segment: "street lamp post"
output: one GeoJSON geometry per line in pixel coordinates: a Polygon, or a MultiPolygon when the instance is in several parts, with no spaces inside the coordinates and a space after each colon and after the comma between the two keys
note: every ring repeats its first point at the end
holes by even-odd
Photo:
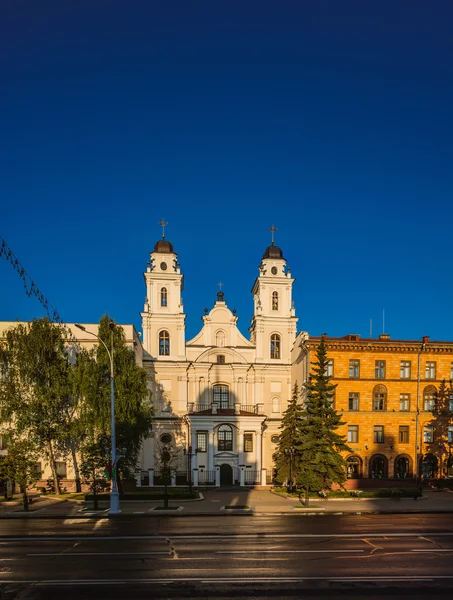
{"type": "MultiPolygon", "coordinates": [[[[187,456],[188,479],[189,491],[191,494],[192,490],[192,457],[194,453],[191,445],[190,444],[187,450],[184,447],[184,452],[187,456]]],[[[197,449],[196,448],[195,453],[196,454],[197,453],[197,449]]]]}
{"type": "Polygon", "coordinates": [[[74,324],[77,328],[92,336],[96,337],[100,343],[102,343],[106,350],[109,357],[110,363],[111,398],[111,453],[112,475],[112,487],[110,495],[110,504],[109,515],[121,514],[119,502],[119,494],[117,489],[116,468],[118,456],[116,446],[115,410],[114,383],[113,343],[113,333],[115,325],[114,321],[110,321],[109,326],[111,334],[111,348],[110,352],[104,341],[96,334],[87,330],[84,326],[78,323],[74,324]]]}
{"type": "Polygon", "coordinates": [[[291,447],[288,448],[284,450],[284,454],[290,458],[290,473],[289,480],[288,493],[292,493],[294,491],[293,488],[293,457],[295,452],[295,448],[291,446],[291,447]]]}

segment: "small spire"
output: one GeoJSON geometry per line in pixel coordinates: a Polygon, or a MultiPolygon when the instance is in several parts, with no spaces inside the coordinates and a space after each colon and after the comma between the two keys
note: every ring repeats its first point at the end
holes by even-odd
{"type": "Polygon", "coordinates": [[[163,217],[161,221],[161,222],[157,223],[161,226],[162,226],[162,239],[165,239],[165,226],[169,225],[168,224],[168,221],[167,223],[163,217]]]}
{"type": "Polygon", "coordinates": [[[222,290],[222,287],[225,285],[221,282],[220,281],[217,285],[219,286],[220,290],[217,294],[217,301],[224,302],[224,294],[222,290]]]}
{"type": "Polygon", "coordinates": [[[269,229],[270,232],[271,230],[271,237],[272,235],[271,242],[272,240],[272,245],[274,245],[274,232],[275,232],[279,229],[275,228],[274,224],[273,223],[269,229]]]}
{"type": "Polygon", "coordinates": [[[220,289],[220,291],[222,291],[222,287],[225,285],[221,282],[220,282],[217,284],[220,289]]]}

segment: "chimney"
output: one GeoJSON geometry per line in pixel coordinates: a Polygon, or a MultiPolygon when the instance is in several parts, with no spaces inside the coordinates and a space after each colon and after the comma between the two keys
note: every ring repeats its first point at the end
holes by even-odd
{"type": "Polygon", "coordinates": [[[391,334],[383,333],[379,335],[379,340],[383,341],[387,341],[390,340],[390,335],[391,334]]]}
{"type": "Polygon", "coordinates": [[[429,342],[429,337],[431,336],[423,336],[422,339],[422,343],[426,344],[427,343],[429,342]]]}

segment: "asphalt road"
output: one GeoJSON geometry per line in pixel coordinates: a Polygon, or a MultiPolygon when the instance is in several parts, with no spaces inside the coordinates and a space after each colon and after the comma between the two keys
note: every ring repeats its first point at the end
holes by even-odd
{"type": "Polygon", "coordinates": [[[0,522],[0,579],[3,583],[5,599],[100,598],[240,598],[244,597],[313,598],[365,598],[373,600],[394,595],[399,598],[448,597],[453,591],[453,515],[401,515],[388,515],[301,517],[184,517],[93,519],[15,519],[0,522]]]}

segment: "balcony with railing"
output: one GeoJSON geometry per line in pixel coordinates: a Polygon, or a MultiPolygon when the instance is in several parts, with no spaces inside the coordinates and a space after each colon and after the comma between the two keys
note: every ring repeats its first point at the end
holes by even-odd
{"type": "Polygon", "coordinates": [[[250,415],[264,415],[264,404],[245,405],[237,403],[227,406],[220,406],[216,403],[208,404],[188,403],[188,414],[205,414],[243,415],[245,416],[250,415]]]}

